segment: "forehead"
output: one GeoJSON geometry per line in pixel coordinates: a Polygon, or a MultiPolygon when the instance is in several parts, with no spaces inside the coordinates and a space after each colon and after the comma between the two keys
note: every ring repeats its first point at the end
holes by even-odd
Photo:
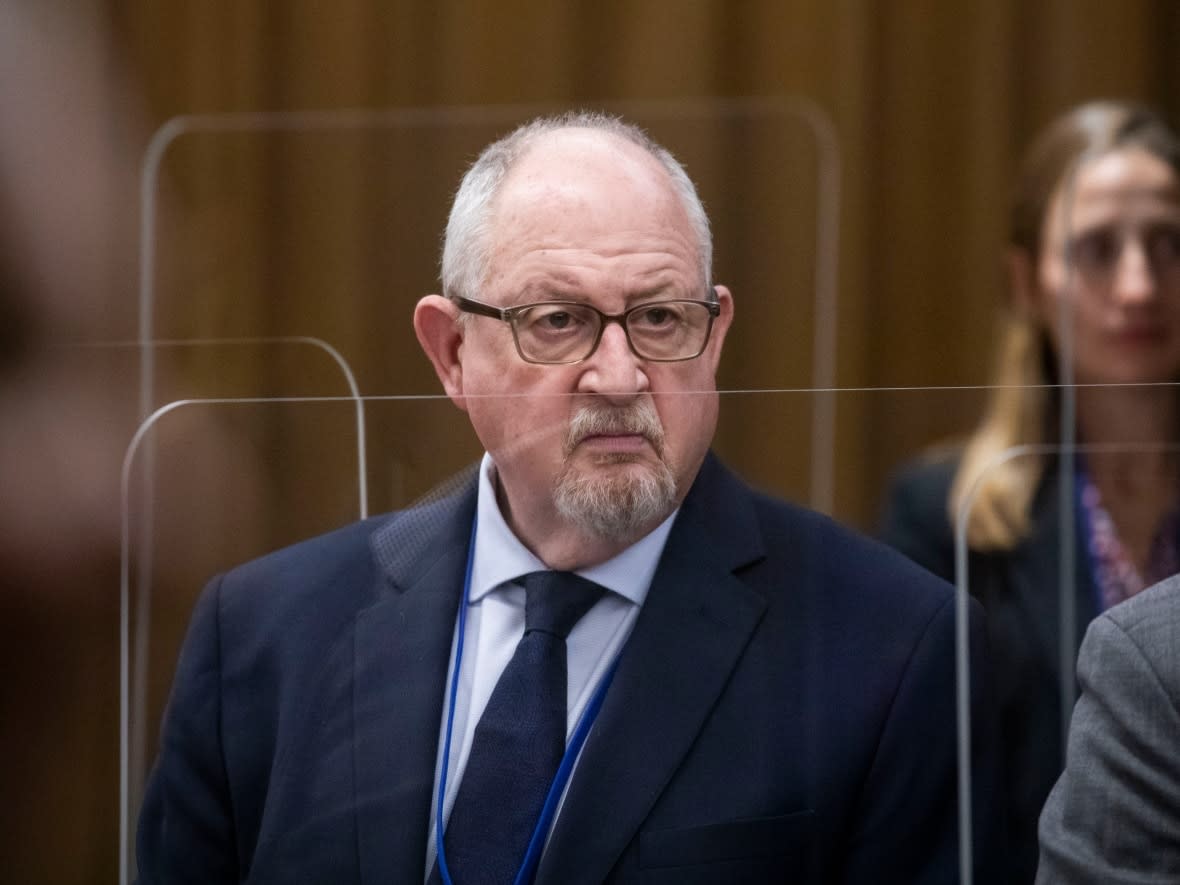
{"type": "Polygon", "coordinates": [[[561,130],[541,136],[518,160],[499,189],[493,209],[490,236],[493,262],[514,259],[525,253],[559,252],[563,250],[585,250],[605,256],[653,252],[674,253],[690,259],[698,249],[686,210],[667,173],[658,160],[641,147],[619,137],[592,130],[561,130]]]}
{"type": "Polygon", "coordinates": [[[1125,220],[1132,221],[1139,215],[1150,215],[1160,212],[1173,212],[1180,208],[1180,187],[1175,170],[1159,157],[1140,148],[1127,148],[1109,152],[1082,164],[1074,177],[1072,195],[1068,195],[1069,180],[1063,182],[1055,199],[1054,218],[1061,215],[1066,203],[1070,204],[1070,214],[1075,225],[1125,220]]]}

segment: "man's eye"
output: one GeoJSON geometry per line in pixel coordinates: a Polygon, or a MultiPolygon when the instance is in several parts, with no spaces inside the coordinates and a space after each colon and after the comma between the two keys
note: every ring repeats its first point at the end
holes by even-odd
{"type": "Polygon", "coordinates": [[[565,312],[554,312],[546,314],[540,318],[541,322],[550,329],[564,329],[573,322],[572,318],[570,314],[565,312]]]}
{"type": "Polygon", "coordinates": [[[645,311],[641,315],[642,319],[649,325],[663,325],[671,319],[671,314],[667,309],[657,308],[645,311]]]}
{"type": "Polygon", "coordinates": [[[679,321],[679,314],[670,308],[662,306],[655,306],[639,311],[632,316],[631,323],[641,328],[657,329],[674,325],[679,321]]]}
{"type": "Polygon", "coordinates": [[[539,307],[529,311],[522,318],[526,328],[538,334],[565,332],[572,332],[587,324],[587,319],[578,310],[565,307],[553,306],[551,307],[539,307]]]}

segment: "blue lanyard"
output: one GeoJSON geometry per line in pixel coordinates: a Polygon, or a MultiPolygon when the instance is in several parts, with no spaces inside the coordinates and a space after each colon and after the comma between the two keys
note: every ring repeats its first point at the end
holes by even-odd
{"type": "MultiPolygon", "coordinates": [[[[514,885],[528,885],[534,876],[559,803],[577,759],[603,703],[607,691],[618,665],[617,656],[600,683],[578,721],[549,789],[521,866],[514,880],[514,885]]],[[[445,858],[444,815],[447,776],[451,748],[457,692],[464,644],[466,617],[469,600],[475,545],[476,522],[473,522],[457,631],[457,646],[452,676],[442,762],[436,806],[436,848],[440,877],[444,885],[454,885],[445,858]]]]}

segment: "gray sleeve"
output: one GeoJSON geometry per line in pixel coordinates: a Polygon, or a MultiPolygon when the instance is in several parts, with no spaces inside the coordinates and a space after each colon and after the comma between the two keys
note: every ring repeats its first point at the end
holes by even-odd
{"type": "Polygon", "coordinates": [[[1180,606],[1152,607],[1135,609],[1142,617],[1127,620],[1117,608],[1091,623],[1079,654],[1078,679],[1081,695],[1073,712],[1065,769],[1046,803],[1039,824],[1040,854],[1037,883],[1102,883],[1108,885],[1180,881],[1180,660],[1180,606]]]}

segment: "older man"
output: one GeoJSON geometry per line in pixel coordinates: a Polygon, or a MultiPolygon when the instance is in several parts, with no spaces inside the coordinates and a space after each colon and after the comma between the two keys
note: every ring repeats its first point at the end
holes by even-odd
{"type": "MultiPolygon", "coordinates": [[[[487,454],[471,483],[426,505],[357,525],[248,564],[212,582],[198,605],[180,663],[140,826],[139,861],[144,882],[455,882],[954,882],[959,876],[952,592],[909,561],[820,517],[751,492],[708,452],[719,409],[714,377],[735,308],[728,289],[710,284],[711,244],[707,217],[683,168],[640,130],[612,118],[584,114],[535,121],[487,148],[464,178],[450,215],[443,257],[443,295],[422,298],[413,317],[418,338],[452,401],[466,412],[487,454]]],[[[996,853],[991,800],[995,748],[976,682],[973,751],[977,882],[996,853]]]]}

